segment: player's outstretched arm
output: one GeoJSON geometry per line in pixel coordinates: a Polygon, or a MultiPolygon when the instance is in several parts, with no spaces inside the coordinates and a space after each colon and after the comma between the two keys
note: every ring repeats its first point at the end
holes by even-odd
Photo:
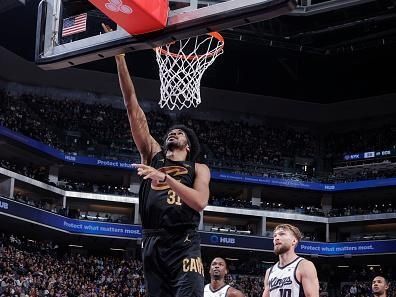
{"type": "Polygon", "coordinates": [[[262,296],[263,297],[270,297],[269,290],[269,275],[270,269],[271,268],[267,269],[264,280],[264,290],[262,296]]]}
{"type": "Polygon", "coordinates": [[[319,297],[319,282],[318,280],[316,268],[312,262],[307,260],[304,260],[299,264],[298,269],[301,275],[301,281],[304,291],[305,296],[308,297],[319,297]]]}
{"type": "Polygon", "coordinates": [[[199,212],[203,210],[207,206],[209,197],[209,191],[210,173],[209,169],[206,165],[202,164],[196,163],[195,170],[195,179],[194,183],[193,188],[188,187],[168,175],[167,178],[167,183],[176,194],[180,197],[182,201],[190,207],[199,212]]]}
{"type": "MultiPolygon", "coordinates": [[[[124,101],[126,107],[131,130],[134,141],[141,156],[141,160],[143,164],[148,164],[151,160],[153,156],[161,150],[160,146],[151,135],[149,129],[146,117],[138,102],[134,86],[130,76],[124,55],[119,55],[115,57],[117,65],[118,74],[120,87],[123,95],[124,101]]],[[[111,28],[102,23],[103,30],[107,32],[111,31],[111,28]]]]}

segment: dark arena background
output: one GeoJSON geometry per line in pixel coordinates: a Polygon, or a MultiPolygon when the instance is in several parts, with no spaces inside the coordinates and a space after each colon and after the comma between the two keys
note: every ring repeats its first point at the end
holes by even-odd
{"type": "MultiPolygon", "coordinates": [[[[317,268],[320,284],[320,296],[339,297],[370,297],[372,277],[378,274],[385,276],[392,282],[387,296],[396,296],[396,142],[396,0],[379,0],[301,0],[293,11],[271,19],[221,30],[225,40],[224,52],[204,74],[201,86],[202,103],[196,108],[169,111],[158,107],[159,91],[158,69],[152,49],[126,53],[126,57],[141,105],[145,111],[152,135],[159,141],[173,123],[182,123],[195,130],[203,148],[198,160],[210,166],[211,174],[209,205],[204,209],[199,228],[206,277],[211,259],[219,255],[228,261],[230,271],[227,281],[250,297],[262,297],[264,272],[278,260],[273,252],[272,231],[279,223],[290,223],[300,228],[304,236],[297,249],[298,254],[312,261],[317,268]]],[[[131,164],[140,162],[138,151],[132,139],[116,73],[116,65],[112,57],[57,70],[43,70],[35,64],[36,26],[39,1],[0,1],[0,296],[145,296],[140,247],[142,235],[138,205],[139,180],[131,164]]],[[[88,12],[89,25],[79,38],[98,27],[104,16],[88,12]]],[[[85,11],[89,1],[65,1],[66,11],[85,11]]],[[[199,1],[203,5],[221,1],[199,1]]]]}

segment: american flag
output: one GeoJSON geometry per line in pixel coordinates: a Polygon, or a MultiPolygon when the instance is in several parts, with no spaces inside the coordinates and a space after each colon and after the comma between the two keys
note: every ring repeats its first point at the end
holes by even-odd
{"type": "Polygon", "coordinates": [[[62,34],[62,38],[63,37],[78,33],[86,31],[86,29],[87,13],[83,13],[75,16],[69,17],[63,20],[62,34]]]}

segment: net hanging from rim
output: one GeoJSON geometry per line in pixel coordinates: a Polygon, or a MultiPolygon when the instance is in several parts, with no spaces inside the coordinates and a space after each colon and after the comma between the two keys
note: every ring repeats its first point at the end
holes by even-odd
{"type": "Polygon", "coordinates": [[[176,107],[180,110],[183,108],[197,107],[201,102],[200,87],[202,76],[205,71],[215,60],[219,55],[223,53],[224,41],[223,37],[217,32],[213,32],[207,34],[177,41],[155,48],[156,57],[159,67],[159,73],[161,85],[160,88],[161,98],[159,104],[161,108],[167,106],[171,111],[176,107]]]}

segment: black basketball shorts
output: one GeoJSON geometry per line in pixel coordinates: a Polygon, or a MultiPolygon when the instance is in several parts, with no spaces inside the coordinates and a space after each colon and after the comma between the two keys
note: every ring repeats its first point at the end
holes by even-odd
{"type": "Polygon", "coordinates": [[[142,255],[146,292],[146,296],[151,297],[202,297],[204,288],[204,270],[201,257],[200,242],[200,236],[196,230],[181,231],[176,232],[161,230],[144,230],[143,235],[142,248],[142,255]]]}

